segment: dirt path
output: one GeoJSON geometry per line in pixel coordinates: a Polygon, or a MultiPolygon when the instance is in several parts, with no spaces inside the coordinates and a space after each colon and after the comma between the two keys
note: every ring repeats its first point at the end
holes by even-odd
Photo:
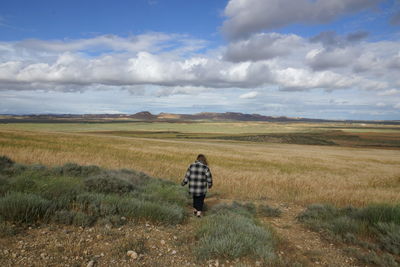
{"type": "MultiPolygon", "coordinates": [[[[280,258],[290,266],[295,263],[299,263],[303,266],[328,266],[332,267],[351,266],[359,266],[354,258],[345,255],[342,249],[324,239],[317,233],[309,230],[296,220],[296,216],[304,210],[304,207],[292,204],[272,202],[271,200],[264,203],[256,203],[259,204],[265,204],[279,209],[283,212],[280,217],[276,217],[260,218],[262,222],[273,227],[281,241],[276,251],[280,258]]],[[[222,202],[231,202],[234,200],[211,198],[206,201],[209,206],[212,206],[222,202]]]]}
{"type": "Polygon", "coordinates": [[[296,220],[296,216],[305,209],[300,206],[284,204],[270,204],[271,206],[278,207],[283,211],[281,216],[277,218],[266,218],[262,220],[273,226],[279,237],[282,238],[285,246],[280,249],[279,254],[283,257],[288,253],[300,262],[312,266],[318,265],[321,266],[358,266],[354,259],[344,254],[342,250],[324,239],[317,233],[309,230],[296,220]]]}

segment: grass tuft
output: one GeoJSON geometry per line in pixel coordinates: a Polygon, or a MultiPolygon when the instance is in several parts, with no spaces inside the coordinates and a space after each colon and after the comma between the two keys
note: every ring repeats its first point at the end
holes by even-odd
{"type": "Polygon", "coordinates": [[[262,260],[265,262],[271,262],[277,258],[274,251],[275,241],[272,231],[257,225],[253,214],[255,212],[253,205],[245,204],[235,202],[230,205],[226,204],[221,204],[216,206],[210,210],[210,215],[205,217],[198,230],[195,235],[199,240],[195,251],[196,257],[200,260],[210,259],[214,258],[235,259],[242,257],[247,256],[262,260]]]}
{"type": "Polygon", "coordinates": [[[0,199],[0,212],[5,220],[17,223],[32,223],[40,220],[46,217],[51,211],[51,201],[45,199],[37,195],[33,194],[24,193],[16,192],[12,192],[1,198],[0,199]]]}

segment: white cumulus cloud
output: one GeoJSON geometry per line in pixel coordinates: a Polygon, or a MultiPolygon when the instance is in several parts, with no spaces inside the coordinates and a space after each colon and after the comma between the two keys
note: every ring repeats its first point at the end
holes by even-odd
{"type": "Polygon", "coordinates": [[[253,91],[246,93],[239,96],[242,99],[251,99],[255,98],[260,94],[256,91],[253,91]]]}

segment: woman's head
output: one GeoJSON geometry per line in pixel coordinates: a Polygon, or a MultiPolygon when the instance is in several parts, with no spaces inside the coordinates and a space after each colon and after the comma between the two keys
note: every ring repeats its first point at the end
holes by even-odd
{"type": "Polygon", "coordinates": [[[201,154],[200,153],[197,157],[197,160],[203,163],[203,164],[208,165],[207,159],[206,159],[205,155],[201,154]]]}

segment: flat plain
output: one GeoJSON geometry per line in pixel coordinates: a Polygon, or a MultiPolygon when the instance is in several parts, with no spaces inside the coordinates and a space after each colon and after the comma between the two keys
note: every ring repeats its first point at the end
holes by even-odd
{"type": "Polygon", "coordinates": [[[52,166],[72,162],[84,165],[97,165],[107,168],[119,169],[123,168],[139,170],[153,176],[179,182],[186,171],[187,165],[191,163],[197,154],[202,153],[208,157],[215,181],[213,192],[223,198],[254,201],[270,200],[305,205],[313,203],[328,203],[339,206],[363,206],[375,203],[400,203],[400,126],[395,125],[334,123],[289,123],[243,122],[120,122],[105,123],[10,123],[0,124],[0,154],[5,155],[20,163],[52,166]]]}

